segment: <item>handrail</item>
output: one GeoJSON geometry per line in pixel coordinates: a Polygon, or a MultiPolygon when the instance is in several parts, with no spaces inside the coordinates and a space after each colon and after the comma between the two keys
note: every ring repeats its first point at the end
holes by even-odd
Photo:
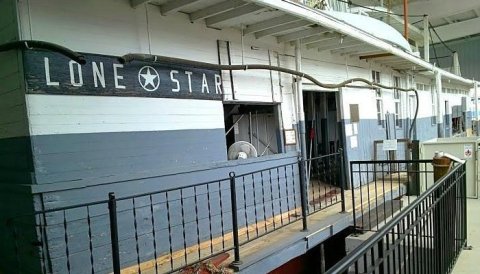
{"type": "MultiPolygon", "coordinates": [[[[375,234],[360,245],[351,253],[355,253],[345,257],[341,260],[333,267],[326,272],[326,274],[332,274],[341,272],[346,270],[363,256],[374,245],[381,241],[386,234],[390,231],[403,219],[409,214],[422,202],[430,195],[439,188],[443,187],[442,183],[451,175],[458,171],[464,164],[458,164],[451,170],[443,176],[432,186],[424,192],[416,199],[397,215],[379,230],[375,234]]],[[[463,175],[467,172],[464,170],[462,174],[463,175]]]]}
{"type": "MultiPolygon", "coordinates": [[[[166,266],[170,273],[193,264],[197,264],[222,252],[234,251],[234,263],[230,266],[236,269],[241,263],[240,253],[241,247],[247,243],[301,220],[303,224],[303,230],[307,230],[307,216],[342,202],[342,212],[345,212],[344,179],[343,175],[344,166],[342,149],[338,152],[306,160],[300,158],[288,159],[287,163],[272,163],[268,167],[239,174],[230,172],[228,177],[222,177],[215,180],[142,193],[116,197],[114,192],[110,192],[107,199],[98,201],[33,211],[28,214],[15,216],[6,222],[14,236],[15,245],[27,239],[40,249],[41,264],[49,266],[51,258],[49,239],[50,233],[59,239],[66,238],[65,251],[67,258],[71,251],[68,241],[71,230],[71,214],[75,214],[74,221],[83,220],[82,227],[88,230],[90,257],[94,251],[92,226],[99,221],[96,210],[106,211],[101,218],[109,218],[108,222],[101,223],[105,230],[110,232],[110,244],[112,249],[111,260],[114,273],[120,273],[123,263],[120,254],[121,242],[126,240],[119,236],[119,226],[127,222],[133,222],[133,229],[129,235],[137,245],[137,263],[128,267],[145,267],[149,264],[158,264],[157,260],[150,262],[143,262],[139,254],[139,239],[143,234],[139,233],[137,215],[143,212],[151,222],[145,233],[151,233],[153,238],[153,252],[157,251],[156,234],[161,233],[165,236],[172,237],[173,230],[179,230],[185,235],[188,229],[186,225],[193,225],[197,231],[193,240],[179,240],[175,243],[185,250],[189,248],[199,253],[198,259],[186,262],[180,266],[174,266],[172,257],[188,255],[178,253],[177,247],[171,241],[169,251],[163,256],[170,257],[172,266],[166,266]],[[312,191],[312,201],[321,201],[324,195],[334,192],[333,196],[310,211],[308,202],[307,183],[299,173],[304,172],[306,161],[328,162],[326,173],[330,181],[322,181],[323,194],[318,188],[312,191]],[[35,216],[36,221],[32,224],[41,234],[30,240],[30,235],[17,232],[20,217],[35,216]],[[206,243],[211,246],[210,254],[200,254],[200,246],[205,245],[203,237],[207,237],[206,243]],[[52,231],[47,228],[52,225],[60,225],[64,230],[52,231]],[[158,222],[164,222],[166,226],[163,231],[157,230],[158,222]],[[249,218],[246,213],[253,207],[255,218],[249,218]],[[201,228],[203,221],[210,221],[209,227],[205,229],[201,228]],[[233,237],[233,243],[228,242],[228,237],[233,237]],[[186,211],[190,212],[191,217],[187,218],[186,211]],[[121,207],[117,207],[117,203],[122,201],[121,207]],[[159,203],[165,210],[159,210],[159,203]],[[123,214],[127,211],[132,212],[127,215],[123,214]],[[253,198],[253,205],[248,201],[253,198]],[[218,244],[216,251],[212,248],[218,244]],[[174,222],[170,218],[178,218],[174,222]],[[215,222],[221,222],[218,227],[215,222]],[[58,212],[50,216],[45,215],[58,212]],[[103,204],[105,208],[100,209],[103,204]]],[[[17,268],[21,268],[22,249],[15,249],[17,268]]],[[[48,274],[50,269],[43,272],[48,274]]]]}
{"type": "Polygon", "coordinates": [[[378,160],[370,161],[366,160],[358,161],[352,161],[349,163],[356,164],[376,164],[389,163],[393,164],[398,163],[432,163],[432,160],[430,159],[421,159],[419,160],[378,160]]]}

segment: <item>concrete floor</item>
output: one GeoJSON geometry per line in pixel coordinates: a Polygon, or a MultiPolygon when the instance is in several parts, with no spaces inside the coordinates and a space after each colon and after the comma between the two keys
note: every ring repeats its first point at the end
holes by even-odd
{"type": "Polygon", "coordinates": [[[467,201],[468,227],[468,245],[473,246],[473,250],[464,250],[461,254],[452,272],[454,274],[475,273],[479,273],[480,245],[480,200],[478,199],[470,199],[467,201]]]}

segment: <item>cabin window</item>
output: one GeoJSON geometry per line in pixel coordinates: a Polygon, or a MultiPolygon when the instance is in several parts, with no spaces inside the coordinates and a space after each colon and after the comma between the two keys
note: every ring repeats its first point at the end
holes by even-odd
{"type": "MultiPolygon", "coordinates": [[[[396,127],[401,128],[402,126],[402,120],[401,109],[402,111],[401,98],[402,98],[399,90],[395,89],[394,90],[394,94],[395,112],[395,121],[396,127]]],[[[394,77],[394,86],[399,88],[400,86],[400,78],[395,76],[394,77]]]]}
{"type": "MultiPolygon", "coordinates": [[[[280,153],[284,150],[279,137],[279,126],[278,105],[241,104],[224,104],[224,112],[227,148],[229,149],[236,143],[241,141],[250,143],[255,149],[258,157],[280,153]]],[[[239,157],[239,155],[234,156],[229,155],[230,160],[242,159],[243,155],[239,157]]]]}
{"type": "MultiPolygon", "coordinates": [[[[383,101],[382,90],[378,87],[376,90],[375,88],[376,105],[377,119],[377,123],[378,125],[383,127],[384,126],[383,113],[383,101]]],[[[376,83],[380,83],[380,72],[376,71],[372,71],[372,82],[376,83]]]]}

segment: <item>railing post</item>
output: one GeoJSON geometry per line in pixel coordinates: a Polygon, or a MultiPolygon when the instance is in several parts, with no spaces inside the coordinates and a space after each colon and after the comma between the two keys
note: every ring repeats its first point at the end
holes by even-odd
{"type": "MultiPolygon", "coordinates": [[[[443,246],[446,245],[446,229],[445,210],[448,210],[448,206],[446,206],[446,200],[448,200],[448,196],[442,196],[443,192],[446,192],[448,185],[436,189],[433,194],[433,198],[436,203],[433,212],[433,224],[434,228],[433,235],[433,239],[436,262],[436,273],[444,273],[446,263],[443,257],[446,251],[443,246]]],[[[432,164],[434,172],[434,184],[438,182],[440,178],[449,172],[450,167],[451,159],[443,157],[440,153],[435,153],[432,164]]],[[[443,182],[444,186],[447,183],[443,182]]]]}
{"type": "Polygon", "coordinates": [[[461,213],[463,217],[462,220],[462,239],[464,242],[463,249],[467,250],[471,250],[472,248],[473,247],[468,245],[468,238],[467,229],[468,221],[467,206],[467,202],[466,183],[467,185],[466,176],[466,163],[464,163],[462,168],[462,178],[460,187],[461,191],[461,196],[462,208],[461,213]]]}
{"type": "MultiPolygon", "coordinates": [[[[416,196],[420,195],[421,191],[420,182],[419,177],[420,179],[419,172],[420,168],[419,163],[416,162],[411,165],[412,167],[412,173],[410,174],[411,180],[408,184],[407,187],[407,195],[416,195],[416,196]]],[[[412,159],[415,160],[419,160],[420,150],[419,144],[420,144],[418,140],[412,140],[410,146],[411,144],[412,154],[412,159]]],[[[407,163],[407,172],[409,167],[407,163]]]]}
{"type": "MultiPolygon", "coordinates": [[[[352,213],[354,228],[354,230],[357,230],[357,223],[355,197],[355,190],[353,182],[354,178],[353,175],[353,164],[351,161],[350,166],[350,185],[351,191],[352,209],[352,213]]],[[[361,181],[360,183],[360,192],[361,190],[361,181]]]]}
{"type": "Polygon", "coordinates": [[[234,171],[229,173],[230,183],[231,204],[232,212],[232,228],[234,248],[234,261],[230,264],[233,266],[237,266],[243,264],[240,260],[240,253],[239,232],[237,211],[236,190],[235,175],[234,171]]]}
{"type": "Polygon", "coordinates": [[[305,162],[300,156],[299,161],[300,182],[301,206],[302,216],[302,221],[303,231],[307,231],[308,229],[308,225],[307,218],[308,214],[307,193],[307,188],[306,184],[307,180],[306,175],[305,162]]]}
{"type": "Polygon", "coordinates": [[[339,155],[340,167],[340,177],[341,197],[341,213],[346,212],[345,195],[346,180],[345,179],[345,167],[343,150],[344,149],[340,148],[338,150],[339,155]]]}
{"type": "Polygon", "coordinates": [[[119,246],[118,237],[118,230],[117,217],[116,202],[115,195],[112,191],[108,194],[109,198],[108,201],[108,206],[110,221],[110,228],[111,242],[112,252],[113,274],[120,274],[121,269],[120,264],[119,246]]]}
{"type": "MultiPolygon", "coordinates": [[[[384,274],[385,272],[385,261],[384,246],[384,242],[383,238],[378,242],[377,246],[378,250],[378,254],[379,266],[378,265],[379,272],[377,273],[381,274],[384,274]]],[[[388,261],[388,256],[387,259],[388,261]]],[[[388,238],[388,235],[387,236],[388,238]]]]}

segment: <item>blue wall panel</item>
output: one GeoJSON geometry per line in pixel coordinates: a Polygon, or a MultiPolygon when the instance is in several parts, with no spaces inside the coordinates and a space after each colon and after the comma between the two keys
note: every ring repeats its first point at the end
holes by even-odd
{"type": "MultiPolygon", "coordinates": [[[[185,188],[117,202],[121,262],[124,268],[141,262],[152,260],[155,256],[153,244],[155,238],[157,257],[197,245],[199,241],[203,243],[230,233],[232,229],[229,172],[233,171],[240,176],[236,179],[239,226],[244,228],[258,222],[259,226],[247,235],[252,238],[265,233],[264,220],[289,212],[292,221],[297,219],[300,209],[299,175],[296,152],[241,161],[235,161],[212,164],[180,173],[167,174],[146,179],[131,180],[109,184],[102,184],[70,189],[49,191],[38,195],[43,197],[43,202],[37,200],[37,206],[47,208],[63,206],[105,199],[110,191],[114,191],[119,198],[129,195],[179,187],[185,188]],[[191,185],[210,181],[212,183],[196,187],[191,185]],[[270,168],[274,169],[257,172],[256,171],[270,168]],[[287,165],[280,168],[274,168],[282,165],[287,165]],[[255,172],[244,176],[240,175],[255,172]]],[[[85,209],[68,210],[64,213],[52,213],[47,216],[48,227],[47,234],[54,271],[61,273],[67,270],[66,252],[75,253],[70,257],[70,264],[83,263],[85,270],[92,267],[89,256],[90,232],[94,254],[100,254],[93,259],[93,268],[100,273],[110,271],[110,252],[104,247],[110,245],[106,205],[98,205],[89,208],[89,212],[85,209]],[[89,214],[92,226],[89,232],[87,223],[89,214]],[[65,235],[66,230],[68,235],[68,244],[65,235]],[[65,230],[64,219],[68,224],[65,230]]],[[[199,255],[195,252],[188,255],[189,260],[199,255]]],[[[224,243],[229,248],[232,243],[230,239],[224,243]]],[[[282,224],[277,220],[277,227],[282,224]]],[[[244,232],[242,241],[246,240],[244,232]]]]}

